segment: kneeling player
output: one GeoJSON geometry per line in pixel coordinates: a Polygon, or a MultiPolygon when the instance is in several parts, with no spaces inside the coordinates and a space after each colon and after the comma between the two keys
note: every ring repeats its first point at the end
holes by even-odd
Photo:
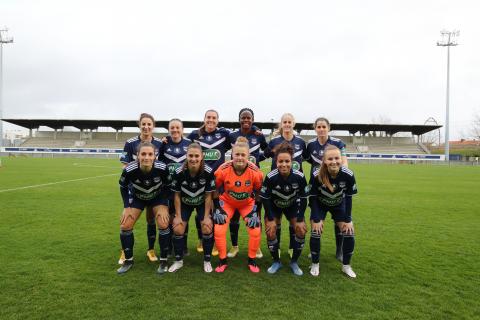
{"type": "Polygon", "coordinates": [[[133,250],[134,242],[133,227],[145,207],[151,207],[155,216],[159,232],[159,239],[161,255],[160,260],[160,266],[157,272],[164,273],[167,269],[167,256],[170,239],[168,204],[165,190],[168,179],[168,172],[164,163],[155,160],[155,154],[156,150],[154,144],[147,142],[143,142],[138,146],[137,160],[127,165],[123,171],[120,180],[120,190],[124,205],[121,221],[121,226],[120,237],[122,248],[125,254],[125,262],[117,271],[118,274],[122,274],[128,271],[133,265],[133,250]]]}
{"type": "Polygon", "coordinates": [[[323,230],[323,225],[327,212],[331,212],[334,221],[341,231],[343,255],[342,260],[342,270],[349,278],[355,278],[356,276],[350,265],[350,261],[354,250],[354,229],[351,215],[352,205],[352,195],[357,193],[355,178],[353,172],[346,168],[341,166],[342,162],[341,153],[337,147],[330,145],[325,148],[321,167],[314,172],[312,180],[312,186],[310,192],[310,198],[312,230],[310,242],[312,261],[310,273],[314,276],[319,276],[320,241],[323,230]]]}
{"type": "Polygon", "coordinates": [[[204,259],[204,271],[208,273],[213,271],[210,260],[213,246],[213,223],[210,214],[212,206],[212,193],[215,189],[215,182],[212,169],[204,164],[204,159],[202,149],[198,143],[193,143],[188,146],[186,156],[186,160],[182,166],[176,169],[172,183],[172,190],[175,194],[175,216],[173,223],[174,236],[173,237],[174,249],[176,260],[169,268],[169,272],[174,272],[183,267],[183,261],[184,247],[185,243],[184,238],[186,226],[194,209],[197,211],[197,218],[201,222],[204,259]]]}
{"type": "Polygon", "coordinates": [[[272,274],[276,273],[281,267],[278,238],[280,237],[281,228],[276,226],[281,226],[282,212],[286,217],[294,228],[295,232],[293,251],[290,263],[290,267],[294,274],[299,276],[303,275],[303,271],[299,267],[297,262],[305,242],[306,226],[304,220],[304,214],[307,202],[307,183],[304,174],[297,170],[292,169],[293,147],[286,141],[280,144],[276,152],[276,169],[272,170],[266,177],[262,186],[261,195],[265,209],[266,219],[266,224],[265,228],[267,236],[268,246],[273,259],[273,263],[267,271],[272,274]]]}
{"type": "Polygon", "coordinates": [[[215,270],[217,272],[224,272],[227,267],[227,252],[226,235],[229,221],[237,210],[246,223],[249,236],[248,249],[248,266],[251,272],[258,273],[260,270],[255,261],[257,251],[260,245],[261,238],[260,219],[252,193],[258,195],[261,188],[263,175],[257,166],[248,161],[249,153],[248,139],[239,136],[232,149],[232,161],[226,163],[219,167],[215,173],[215,183],[217,191],[221,196],[214,200],[215,206],[213,217],[215,224],[214,232],[215,242],[219,252],[220,263],[215,270]]]}

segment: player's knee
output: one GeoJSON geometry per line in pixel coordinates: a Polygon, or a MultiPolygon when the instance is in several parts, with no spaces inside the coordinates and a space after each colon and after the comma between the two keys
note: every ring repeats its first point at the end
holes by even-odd
{"type": "Polygon", "coordinates": [[[185,231],[185,224],[183,223],[178,223],[180,224],[173,225],[173,231],[175,235],[179,236],[184,235],[185,231]]]}
{"type": "Polygon", "coordinates": [[[250,237],[255,238],[260,238],[261,236],[261,231],[259,227],[255,228],[248,228],[248,232],[250,237]]]}
{"type": "Polygon", "coordinates": [[[226,224],[220,225],[216,224],[214,230],[214,234],[216,237],[219,236],[226,236],[228,225],[226,224]]]}
{"type": "Polygon", "coordinates": [[[211,234],[212,232],[212,227],[208,225],[204,224],[203,224],[201,228],[202,232],[202,234],[211,234]]]}

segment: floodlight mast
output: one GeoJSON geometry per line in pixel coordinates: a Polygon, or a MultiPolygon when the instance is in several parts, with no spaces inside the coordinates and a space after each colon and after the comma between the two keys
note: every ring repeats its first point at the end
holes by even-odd
{"type": "Polygon", "coordinates": [[[0,147],[4,146],[3,145],[3,44],[9,43],[13,43],[13,38],[10,38],[6,36],[7,31],[9,30],[5,27],[6,28],[0,29],[0,147]]]}
{"type": "Polygon", "coordinates": [[[458,45],[454,37],[458,37],[460,32],[457,30],[449,31],[444,29],[440,32],[442,37],[442,41],[437,41],[437,46],[447,47],[447,73],[446,96],[446,109],[445,132],[445,162],[449,163],[449,105],[449,89],[450,67],[450,47],[458,45]]]}

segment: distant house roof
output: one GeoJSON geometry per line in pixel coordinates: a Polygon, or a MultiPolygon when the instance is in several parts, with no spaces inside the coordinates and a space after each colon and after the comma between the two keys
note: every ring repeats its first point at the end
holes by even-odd
{"type": "MultiPolygon", "coordinates": [[[[4,119],[2,120],[29,129],[37,129],[41,126],[45,126],[54,129],[62,129],[69,126],[77,128],[81,130],[94,130],[100,127],[110,127],[116,130],[122,130],[126,127],[137,127],[137,120],[87,120],[65,119],[4,119]]],[[[351,134],[359,133],[364,134],[375,131],[380,131],[385,132],[390,135],[400,132],[409,132],[415,135],[420,135],[443,127],[439,125],[412,125],[390,124],[365,124],[343,123],[331,123],[331,130],[347,131],[351,134]]],[[[275,122],[254,122],[258,127],[264,129],[274,129],[279,124],[275,122]]],[[[184,128],[199,128],[203,123],[202,121],[183,121],[184,128]]],[[[313,130],[312,123],[296,123],[295,129],[299,131],[304,130],[313,130]]],[[[220,125],[227,128],[239,128],[239,121],[221,121],[220,125]]],[[[160,120],[156,122],[156,127],[168,128],[168,120],[160,120]]]]}

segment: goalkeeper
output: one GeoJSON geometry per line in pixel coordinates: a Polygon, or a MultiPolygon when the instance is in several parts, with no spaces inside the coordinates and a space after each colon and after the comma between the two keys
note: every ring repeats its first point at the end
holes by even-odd
{"type": "Polygon", "coordinates": [[[249,235],[248,248],[248,267],[251,272],[257,273],[261,270],[257,265],[255,260],[257,251],[260,246],[261,236],[260,212],[257,212],[257,206],[252,195],[254,194],[258,196],[262,185],[263,175],[259,168],[254,164],[248,161],[249,153],[249,147],[248,140],[244,137],[239,137],[233,146],[232,151],[232,160],[220,166],[215,173],[215,182],[218,196],[214,201],[213,219],[215,224],[214,233],[215,243],[218,249],[219,253],[220,262],[215,271],[221,273],[225,271],[227,267],[227,250],[226,235],[230,220],[236,211],[239,213],[246,223],[247,229],[249,235]]]}

